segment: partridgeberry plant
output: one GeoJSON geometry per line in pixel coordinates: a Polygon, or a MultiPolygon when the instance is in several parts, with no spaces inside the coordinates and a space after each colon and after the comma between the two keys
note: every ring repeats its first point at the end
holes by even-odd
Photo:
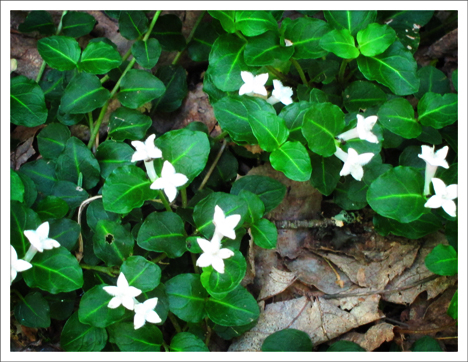
{"type": "MultiPolygon", "coordinates": [[[[47,328],[53,318],[64,323],[59,346],[68,351],[207,351],[213,333],[228,341],[254,328],[261,310],[243,281],[246,275],[249,238],[259,248],[275,249],[279,233],[267,214],[281,203],[287,188],[274,178],[258,175],[239,176],[238,157],[267,162],[290,180],[309,183],[344,211],[371,210],[376,233],[418,239],[438,230],[445,231],[450,245],[437,245],[426,258],[426,268],[438,275],[456,275],[458,154],[457,147],[457,70],[448,77],[434,65],[420,66],[414,56],[426,25],[430,26],[434,11],[323,11],[294,13],[278,11],[204,11],[187,39],[181,34],[182,24],[177,15],[138,11],[106,11],[118,25],[121,36],[133,44],[124,56],[110,39],[89,36],[97,21],[85,12],[64,11],[57,28],[48,12],[32,10],[19,28],[20,32],[40,31],[37,49],[44,62],[35,80],[13,73],[11,79],[11,124],[36,129],[38,155],[11,171],[11,200],[10,279],[15,320],[26,327],[47,328]],[[206,125],[193,121],[183,128],[158,133],[153,126],[153,115],[177,111],[187,94],[187,73],[178,61],[185,52],[192,61],[204,65],[203,90],[208,96],[221,132],[212,138],[206,125]],[[171,52],[178,52],[171,65],[161,64],[160,57],[171,52]],[[79,137],[70,131],[77,125],[88,129],[89,137],[79,137]],[[247,151],[257,146],[260,155],[247,151]]],[[[457,319],[457,292],[449,307],[448,314],[457,319]]],[[[276,337],[264,342],[264,351],[274,346],[276,337]]]]}

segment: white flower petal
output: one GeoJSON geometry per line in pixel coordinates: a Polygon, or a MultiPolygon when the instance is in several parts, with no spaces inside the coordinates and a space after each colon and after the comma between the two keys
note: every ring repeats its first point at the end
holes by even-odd
{"type": "Polygon", "coordinates": [[[166,178],[171,176],[175,174],[176,172],[174,167],[169,161],[165,161],[162,168],[161,173],[161,177],[166,178]]]}
{"type": "Polygon", "coordinates": [[[107,286],[103,287],[104,292],[105,291],[109,294],[113,296],[117,296],[119,293],[119,288],[115,286],[107,286]]]}
{"type": "Polygon", "coordinates": [[[42,241],[42,243],[44,250],[50,250],[54,248],[58,248],[61,246],[60,243],[55,240],[50,238],[46,238],[46,239],[42,241]]]}
{"type": "Polygon", "coordinates": [[[432,178],[431,182],[432,181],[435,193],[440,196],[443,197],[444,193],[445,195],[446,186],[444,182],[441,179],[437,178],[432,178]]]}
{"type": "Polygon", "coordinates": [[[36,230],[36,232],[41,240],[48,238],[49,232],[49,223],[47,222],[43,222],[36,230]]]}
{"type": "Polygon", "coordinates": [[[19,259],[15,262],[14,266],[16,270],[16,271],[21,272],[29,269],[32,268],[32,264],[31,264],[28,262],[21,259],[19,259]]]}
{"type": "Polygon", "coordinates": [[[175,186],[171,185],[166,185],[166,187],[164,189],[164,193],[165,193],[167,197],[169,202],[172,202],[176,197],[177,193],[177,189],[175,186]]]}
{"type": "Polygon", "coordinates": [[[122,304],[121,301],[122,300],[118,297],[114,297],[109,301],[108,306],[108,308],[114,309],[118,307],[122,304]]]}
{"type": "Polygon", "coordinates": [[[362,166],[363,166],[369,163],[373,157],[375,155],[372,153],[363,153],[365,154],[360,154],[358,157],[358,163],[362,166]]]}
{"type": "Polygon", "coordinates": [[[225,215],[222,209],[217,205],[215,206],[215,210],[213,218],[213,222],[215,225],[220,224],[223,222],[224,222],[225,216],[225,215]]]}
{"type": "Polygon", "coordinates": [[[444,200],[444,204],[443,202],[442,207],[444,209],[446,213],[453,217],[456,217],[456,205],[454,201],[452,200],[444,200]]]}
{"type": "Polygon", "coordinates": [[[184,174],[178,173],[176,173],[170,177],[170,181],[174,186],[179,187],[184,185],[187,183],[188,179],[184,174]]]}
{"type": "Polygon", "coordinates": [[[351,173],[352,177],[358,181],[361,181],[364,173],[362,166],[356,165],[355,164],[353,168],[352,166],[351,173]]]}
{"type": "Polygon", "coordinates": [[[145,325],[146,320],[144,315],[142,314],[137,314],[137,312],[134,316],[134,328],[135,330],[140,328],[145,325]]]}
{"type": "Polygon", "coordinates": [[[126,288],[126,293],[128,296],[135,297],[139,296],[142,292],[141,290],[135,287],[131,286],[130,286],[126,288]]]}
{"type": "Polygon", "coordinates": [[[452,200],[458,197],[458,185],[454,184],[453,184],[446,187],[445,192],[446,198],[452,200]]]}
{"type": "Polygon", "coordinates": [[[246,71],[241,71],[241,77],[245,84],[246,83],[253,83],[254,79],[254,75],[250,72],[246,71]]]}
{"type": "Polygon", "coordinates": [[[210,241],[201,238],[197,238],[197,241],[200,247],[203,251],[205,253],[211,253],[212,251],[212,245],[210,241]]]}
{"type": "Polygon", "coordinates": [[[207,267],[211,265],[212,263],[212,259],[213,259],[212,255],[207,253],[204,253],[200,255],[196,262],[196,265],[200,267],[207,267]]]}
{"type": "Polygon", "coordinates": [[[234,252],[232,250],[225,248],[221,249],[220,249],[218,253],[218,256],[223,259],[227,259],[233,256],[234,256],[234,252]]]}
{"type": "Polygon", "coordinates": [[[263,86],[268,81],[269,75],[268,73],[262,73],[262,74],[255,76],[255,80],[256,84],[263,86]]]}
{"type": "Polygon", "coordinates": [[[424,206],[428,208],[438,208],[442,206],[444,201],[442,197],[438,195],[434,195],[428,199],[424,206]]]}
{"type": "Polygon", "coordinates": [[[156,307],[158,300],[158,299],[159,298],[155,297],[147,300],[143,303],[146,309],[148,310],[152,310],[156,307]]]}
{"type": "Polygon", "coordinates": [[[26,230],[25,229],[24,234],[28,239],[32,246],[36,248],[39,252],[43,252],[43,248],[42,243],[38,235],[35,230],[26,230]]]}
{"type": "Polygon", "coordinates": [[[148,311],[145,316],[146,320],[151,323],[159,323],[162,321],[160,317],[159,316],[156,311],[152,310],[150,311],[148,311]]]}
{"type": "Polygon", "coordinates": [[[165,179],[161,177],[161,178],[156,179],[150,186],[150,189],[161,190],[159,189],[164,189],[166,187],[166,183],[167,184],[165,179]]]}
{"type": "Polygon", "coordinates": [[[243,84],[239,90],[239,95],[241,95],[253,93],[253,86],[252,88],[251,84],[243,84]]]}
{"type": "Polygon", "coordinates": [[[133,310],[134,308],[134,298],[128,295],[125,295],[120,297],[121,302],[124,307],[130,310],[133,310]]]}
{"type": "Polygon", "coordinates": [[[219,273],[223,274],[224,272],[224,263],[223,259],[219,258],[214,258],[211,265],[213,266],[214,270],[215,270],[219,273]]]}
{"type": "Polygon", "coordinates": [[[121,289],[127,288],[129,285],[127,280],[124,274],[121,272],[119,275],[118,280],[117,278],[117,283],[116,283],[118,288],[121,289]]]}

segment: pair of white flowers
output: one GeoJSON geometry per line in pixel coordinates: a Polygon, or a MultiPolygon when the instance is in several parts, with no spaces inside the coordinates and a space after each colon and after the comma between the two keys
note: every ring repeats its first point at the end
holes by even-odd
{"type": "Polygon", "coordinates": [[[145,142],[137,141],[132,141],[131,144],[136,150],[132,157],[131,162],[134,162],[142,160],[144,161],[148,176],[152,182],[150,186],[151,189],[159,190],[163,190],[170,203],[174,200],[177,194],[177,188],[186,184],[188,180],[185,174],[177,173],[173,165],[168,161],[164,161],[160,177],[158,177],[154,169],[153,159],[162,158],[162,153],[160,149],[155,146],[154,141],[157,135],[153,134],[147,138],[145,142]]]}
{"type": "MultiPolygon", "coordinates": [[[[253,96],[256,94],[258,94],[266,97],[268,93],[265,85],[269,77],[268,73],[265,73],[254,76],[253,74],[247,71],[241,71],[241,77],[244,83],[239,90],[239,96],[244,94],[253,96]]],[[[273,104],[280,102],[286,105],[293,103],[292,97],[293,91],[291,87],[287,87],[283,86],[282,82],[277,79],[273,80],[274,89],[270,98],[266,99],[268,103],[273,104]]]]}

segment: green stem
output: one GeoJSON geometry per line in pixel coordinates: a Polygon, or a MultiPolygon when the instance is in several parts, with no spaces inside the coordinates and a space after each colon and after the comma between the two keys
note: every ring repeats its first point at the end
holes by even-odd
{"type": "Polygon", "coordinates": [[[154,263],[156,264],[159,263],[159,262],[167,257],[168,256],[164,253],[162,253],[155,258],[149,261],[154,263]]]}
{"type": "Polygon", "coordinates": [[[296,86],[299,84],[294,80],[287,77],[282,73],[275,69],[274,67],[270,66],[266,66],[266,69],[271,73],[282,81],[288,83],[290,83],[296,86]]]}
{"type": "Polygon", "coordinates": [[[165,352],[170,352],[170,348],[169,347],[165,341],[163,341],[162,344],[165,350],[165,352]]]}
{"type": "Polygon", "coordinates": [[[91,149],[93,146],[101,124],[106,112],[109,105],[109,100],[106,102],[101,110],[97,120],[92,131],[88,144],[88,148],[91,149]]]}
{"type": "Polygon", "coordinates": [[[222,155],[227,144],[226,138],[225,140],[224,138],[223,143],[216,157],[207,173],[204,178],[198,189],[198,191],[202,190],[208,181],[216,166],[219,160],[222,155]]]}
{"type": "Polygon", "coordinates": [[[344,58],[340,66],[338,77],[338,82],[341,84],[345,83],[344,82],[344,75],[346,68],[347,65],[350,60],[344,58]]]}
{"type": "Polygon", "coordinates": [[[25,302],[25,300],[23,296],[15,289],[11,289],[10,291],[14,294],[18,296],[21,301],[25,302]]]}
{"type": "Polygon", "coordinates": [[[113,267],[95,266],[93,266],[85,264],[80,264],[80,266],[82,269],[93,270],[101,272],[106,274],[112,277],[115,277],[116,275],[116,269],[113,267]]]}
{"type": "Polygon", "coordinates": [[[182,207],[185,208],[187,207],[187,193],[186,188],[185,188],[181,190],[182,202],[182,207]]]}
{"type": "Polygon", "coordinates": [[[167,211],[172,212],[173,212],[172,208],[171,208],[169,203],[164,193],[163,194],[163,190],[159,190],[160,198],[165,207],[167,211]]]}
{"type": "Polygon", "coordinates": [[[200,23],[206,12],[207,11],[203,11],[198,18],[188,37],[186,41],[186,45],[185,46],[182,50],[177,53],[173,61],[172,60],[172,65],[176,65],[179,60],[181,56],[186,49],[188,44],[189,44],[193,37],[196,30],[200,23]]]}
{"type": "Polygon", "coordinates": [[[228,132],[226,131],[224,131],[217,136],[213,138],[214,143],[215,142],[218,142],[222,140],[227,136],[228,136],[228,132]]]}
{"type": "Polygon", "coordinates": [[[246,38],[238,31],[235,31],[235,33],[236,35],[247,43],[248,42],[246,38]]]}
{"type": "Polygon", "coordinates": [[[205,322],[207,331],[206,339],[205,340],[205,344],[208,346],[211,337],[212,331],[208,324],[208,318],[205,318],[205,322]]]}
{"type": "Polygon", "coordinates": [[[157,10],[159,11],[156,11],[154,16],[152,20],[148,29],[148,30],[143,38],[143,41],[147,41],[154,27],[156,22],[160,15],[162,11],[161,10],[157,10]]]}
{"type": "Polygon", "coordinates": [[[178,333],[180,333],[182,330],[176,318],[171,311],[170,313],[169,311],[168,316],[177,332],[178,333]]]}
{"type": "Polygon", "coordinates": [[[196,274],[200,274],[200,270],[198,266],[196,264],[197,259],[196,258],[195,254],[191,253],[190,253],[194,269],[194,270],[196,274]]]}
{"type": "Polygon", "coordinates": [[[291,58],[290,60],[291,62],[295,67],[298,72],[300,77],[302,81],[305,86],[308,86],[308,83],[302,68],[299,63],[295,59],[291,58]]]}

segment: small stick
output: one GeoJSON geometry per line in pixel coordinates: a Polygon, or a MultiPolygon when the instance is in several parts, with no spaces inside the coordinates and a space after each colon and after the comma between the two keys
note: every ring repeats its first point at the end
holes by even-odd
{"type": "MultiPolygon", "coordinates": [[[[80,226],[80,231],[81,229],[81,217],[83,210],[88,204],[97,199],[103,198],[102,197],[102,195],[98,195],[93,197],[87,199],[87,200],[83,201],[79,207],[78,212],[77,221],[80,226]]],[[[83,244],[83,240],[81,230],[78,239],[78,241],[79,245],[78,250],[75,255],[79,263],[80,263],[83,257],[84,248],[83,244]]]]}

